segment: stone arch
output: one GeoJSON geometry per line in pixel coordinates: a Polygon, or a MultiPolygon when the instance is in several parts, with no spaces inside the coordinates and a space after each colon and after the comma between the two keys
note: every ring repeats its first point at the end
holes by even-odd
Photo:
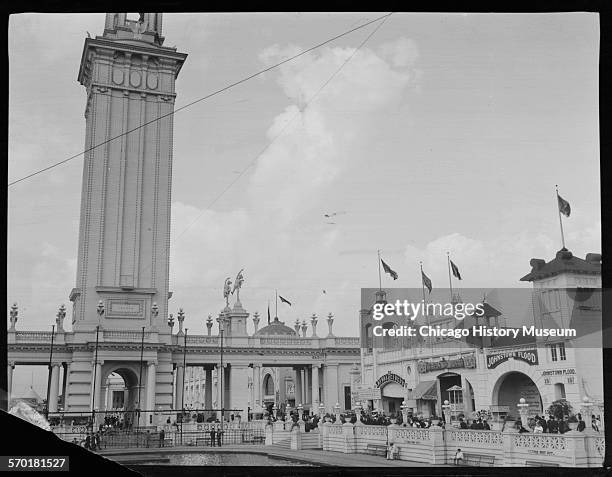
{"type": "MultiPolygon", "coordinates": [[[[541,367],[535,366],[531,366],[523,361],[512,359],[510,359],[493,369],[487,370],[487,380],[491,383],[497,383],[500,377],[511,371],[516,371],[528,375],[538,388],[543,399],[548,395],[544,392],[544,378],[541,373],[541,367]]],[[[539,353],[542,350],[538,350],[539,353]]]]}
{"type": "MultiPolygon", "coordinates": [[[[123,380],[127,393],[127,397],[125,400],[124,408],[129,411],[134,410],[138,407],[138,389],[139,365],[130,363],[109,363],[102,366],[102,378],[100,382],[102,383],[102,388],[96,392],[100,393],[97,401],[101,404],[100,408],[104,407],[103,403],[105,402],[103,393],[106,388],[106,383],[110,375],[114,373],[120,376],[123,380]]],[[[144,389],[141,388],[141,402],[145,398],[144,393],[144,389]]],[[[143,369],[143,380],[146,373],[146,369],[143,369]]]]}
{"type": "Polygon", "coordinates": [[[504,405],[509,407],[509,414],[518,417],[518,405],[520,398],[524,397],[530,405],[529,410],[530,415],[536,414],[541,414],[545,408],[542,392],[532,378],[526,373],[516,370],[508,370],[497,378],[492,390],[491,401],[493,405],[504,405]]]}

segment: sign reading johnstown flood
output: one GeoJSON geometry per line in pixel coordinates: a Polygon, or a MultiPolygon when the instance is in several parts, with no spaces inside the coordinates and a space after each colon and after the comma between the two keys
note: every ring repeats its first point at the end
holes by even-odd
{"type": "Polygon", "coordinates": [[[487,354],[487,369],[493,369],[504,362],[511,358],[517,359],[525,362],[531,365],[536,365],[539,363],[538,358],[538,353],[536,348],[529,348],[531,349],[517,350],[510,350],[487,354]]]}
{"type": "Polygon", "coordinates": [[[476,359],[473,353],[457,359],[446,359],[444,358],[438,361],[419,361],[417,364],[418,373],[426,373],[432,371],[459,368],[466,368],[470,369],[476,367],[476,359]]]}

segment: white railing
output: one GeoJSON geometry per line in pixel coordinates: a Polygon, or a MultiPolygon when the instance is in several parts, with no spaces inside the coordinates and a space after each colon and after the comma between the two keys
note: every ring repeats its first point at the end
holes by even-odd
{"type": "Polygon", "coordinates": [[[407,428],[394,429],[395,439],[411,441],[428,441],[431,439],[429,429],[407,428]]]}
{"type": "MultiPolygon", "coordinates": [[[[142,332],[133,331],[113,330],[104,330],[103,335],[104,340],[107,341],[136,342],[140,342],[143,338],[142,332]]],[[[149,337],[149,333],[145,331],[144,336],[144,340],[147,341],[149,337]]]]}
{"type": "Polygon", "coordinates": [[[331,424],[328,429],[328,433],[331,435],[340,435],[343,433],[342,430],[342,425],[340,424],[331,424]]]}
{"type": "Polygon", "coordinates": [[[16,341],[23,342],[50,343],[52,334],[51,332],[43,331],[17,331],[15,335],[16,341]]]}
{"type": "MultiPolygon", "coordinates": [[[[198,345],[212,345],[219,346],[219,336],[205,336],[197,335],[191,336],[187,335],[187,344],[198,345]]],[[[179,342],[180,345],[180,339],[179,342]]]]}
{"type": "Polygon", "coordinates": [[[311,340],[307,338],[280,338],[260,338],[259,340],[261,346],[292,346],[311,347],[311,340]]]}
{"type": "Polygon", "coordinates": [[[553,436],[541,434],[536,434],[522,433],[514,436],[513,443],[515,447],[522,448],[526,448],[534,450],[544,450],[551,451],[566,450],[566,441],[565,437],[559,436],[553,436]]]}
{"type": "Polygon", "coordinates": [[[472,445],[478,447],[490,447],[501,448],[503,445],[503,437],[502,433],[497,431],[475,430],[448,430],[449,442],[453,442],[457,444],[461,444],[465,446],[472,445]]]}
{"type": "Polygon", "coordinates": [[[334,342],[338,345],[342,345],[359,346],[360,344],[360,338],[356,337],[336,337],[334,342]]]}
{"type": "Polygon", "coordinates": [[[387,436],[387,426],[365,425],[355,425],[355,434],[365,436],[387,436]]]}

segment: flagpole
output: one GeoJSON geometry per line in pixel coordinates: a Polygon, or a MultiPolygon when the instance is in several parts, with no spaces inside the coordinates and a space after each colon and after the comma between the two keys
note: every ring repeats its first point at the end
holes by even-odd
{"type": "Polygon", "coordinates": [[[381,270],[381,265],[380,248],[378,251],[378,263],[379,281],[379,291],[382,291],[382,287],[381,270]]]}
{"type": "MultiPolygon", "coordinates": [[[[423,302],[423,304],[425,309],[425,313],[427,317],[427,322],[429,328],[430,325],[430,319],[426,309],[426,302],[425,289],[423,272],[422,261],[420,261],[421,280],[422,284],[423,302]]],[[[431,337],[429,337],[429,342],[431,348],[432,344],[431,337]]]]}
{"type": "Polygon", "coordinates": [[[451,305],[453,301],[453,293],[452,284],[451,271],[450,258],[450,254],[447,250],[447,261],[448,269],[449,283],[450,291],[451,305]]]}
{"type": "Polygon", "coordinates": [[[562,241],[562,246],[564,250],[565,248],[565,244],[563,228],[562,224],[561,211],[559,206],[559,202],[558,185],[555,185],[557,198],[557,207],[558,211],[560,228],[562,241]]]}
{"type": "Polygon", "coordinates": [[[276,289],[275,292],[276,298],[275,313],[275,317],[278,317],[278,294],[276,289]]]}

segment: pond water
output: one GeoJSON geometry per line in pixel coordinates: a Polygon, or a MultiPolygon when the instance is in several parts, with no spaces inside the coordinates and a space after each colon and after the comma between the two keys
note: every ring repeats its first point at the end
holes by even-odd
{"type": "Polygon", "coordinates": [[[266,455],[250,453],[205,453],[166,454],[159,457],[169,458],[169,462],[161,463],[155,465],[165,465],[204,466],[208,465],[215,466],[313,466],[315,465],[305,463],[298,461],[270,457],[266,455]]]}

